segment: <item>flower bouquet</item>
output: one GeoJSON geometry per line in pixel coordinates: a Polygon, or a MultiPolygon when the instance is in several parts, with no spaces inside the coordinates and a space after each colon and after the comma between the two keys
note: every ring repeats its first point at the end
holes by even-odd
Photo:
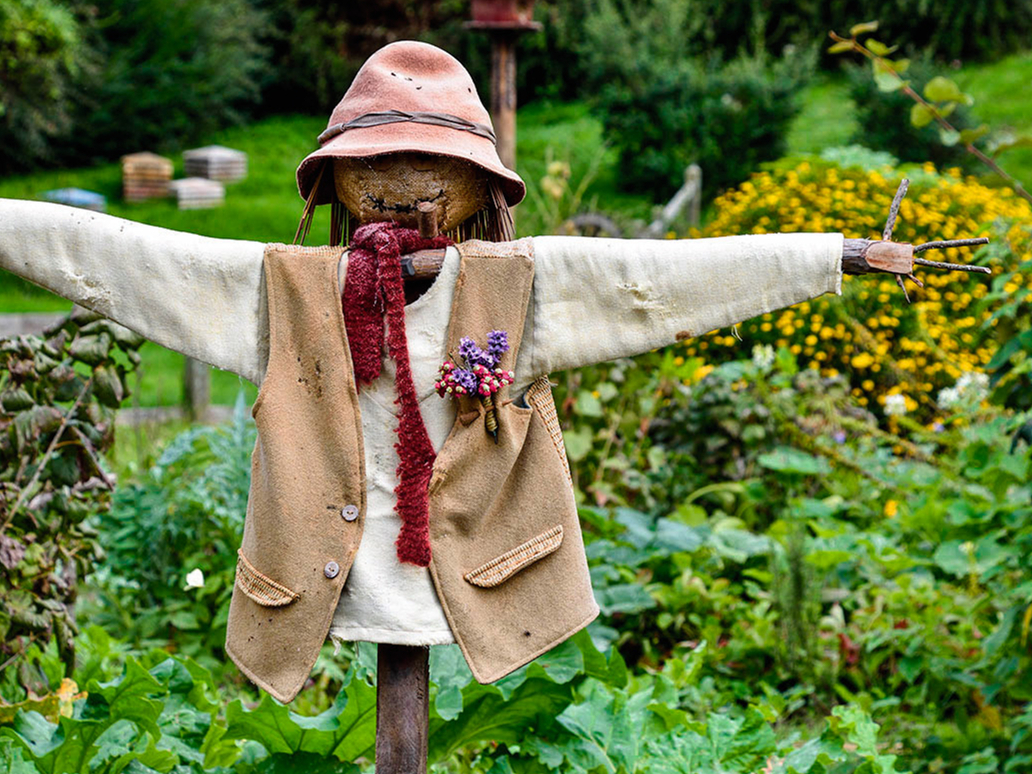
{"type": "Polygon", "coordinates": [[[470,336],[460,339],[459,358],[452,356],[441,365],[435,388],[441,397],[465,395],[478,397],[485,409],[485,424],[487,431],[497,443],[498,439],[498,422],[493,397],[502,387],[514,383],[514,371],[500,369],[499,364],[503,354],[509,350],[506,331],[497,330],[487,333],[487,348],[482,350],[470,336]]]}

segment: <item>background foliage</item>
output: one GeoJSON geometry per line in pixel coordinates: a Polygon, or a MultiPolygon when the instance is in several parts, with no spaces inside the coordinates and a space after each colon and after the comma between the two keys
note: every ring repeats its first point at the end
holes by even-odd
{"type": "MultiPolygon", "coordinates": [[[[81,580],[103,556],[91,518],[108,508],[115,478],[106,471],[102,455],[114,440],[114,412],[126,394],[125,377],[135,366],[142,337],[80,308],[48,332],[46,338],[31,336],[0,340],[0,579],[0,658],[9,666],[34,642],[45,643],[55,638],[61,658],[70,666],[74,661],[75,603],[81,580]]],[[[19,684],[38,689],[40,684],[23,659],[19,667],[0,674],[0,692],[20,691],[19,684]]]]}

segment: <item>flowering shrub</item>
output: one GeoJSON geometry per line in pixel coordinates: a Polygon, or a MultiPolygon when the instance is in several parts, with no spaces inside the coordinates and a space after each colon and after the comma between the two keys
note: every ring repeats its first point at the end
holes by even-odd
{"type": "MultiPolygon", "coordinates": [[[[966,372],[979,372],[989,363],[999,343],[993,335],[993,282],[982,276],[929,269],[920,272],[924,289],[907,284],[914,303],[907,305],[891,277],[844,277],[842,299],[827,296],[745,322],[737,329],[749,349],[757,343],[789,348],[803,366],[820,371],[825,377],[845,373],[860,404],[884,411],[887,399],[892,410],[905,409],[930,422],[938,410],[935,398],[966,372]]],[[[853,238],[880,238],[888,207],[901,176],[854,168],[844,169],[816,160],[760,173],[715,200],[716,218],[694,236],[779,232],[839,232],[853,238]]],[[[996,272],[1011,270],[1032,256],[1032,208],[1009,189],[988,187],[953,170],[940,175],[928,164],[912,180],[911,195],[903,201],[894,239],[916,243],[988,233],[995,243],[981,253],[996,272]]],[[[685,343],[685,355],[721,362],[741,355],[741,342],[728,331],[718,331],[685,343]]],[[[1032,287],[1032,273],[1025,271],[1008,275],[1002,296],[1032,287]]],[[[965,261],[958,249],[948,249],[940,260],[965,261]]]]}

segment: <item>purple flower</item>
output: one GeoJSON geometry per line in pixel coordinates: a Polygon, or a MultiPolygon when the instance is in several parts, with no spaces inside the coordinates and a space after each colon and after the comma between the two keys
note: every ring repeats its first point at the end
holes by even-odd
{"type": "Polygon", "coordinates": [[[483,365],[492,370],[497,364],[492,355],[480,348],[472,338],[468,337],[463,337],[460,341],[459,350],[459,354],[465,361],[467,367],[471,369],[477,365],[483,365]]]}
{"type": "Polygon", "coordinates": [[[495,369],[500,361],[503,354],[509,350],[509,345],[507,337],[507,332],[503,330],[496,330],[488,333],[487,340],[488,344],[487,349],[488,354],[493,358],[494,362],[490,367],[495,369]]]}
{"type": "Polygon", "coordinates": [[[468,370],[459,368],[454,370],[452,374],[455,382],[465,390],[467,394],[476,394],[479,386],[479,380],[475,374],[468,370]]]}
{"type": "Polygon", "coordinates": [[[480,348],[471,337],[465,336],[460,339],[459,352],[460,357],[465,360],[467,365],[471,367],[479,363],[484,354],[480,348]]]}
{"type": "Polygon", "coordinates": [[[847,435],[845,431],[841,430],[837,430],[832,436],[835,441],[840,444],[845,443],[847,439],[847,435]]]}

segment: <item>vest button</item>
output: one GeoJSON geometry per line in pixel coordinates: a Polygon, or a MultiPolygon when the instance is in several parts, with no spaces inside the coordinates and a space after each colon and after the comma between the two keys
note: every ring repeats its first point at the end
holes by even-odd
{"type": "Polygon", "coordinates": [[[341,514],[344,519],[349,522],[355,521],[358,517],[359,513],[359,508],[355,505],[347,505],[342,509],[341,514]]]}
{"type": "Polygon", "coordinates": [[[336,577],[339,574],[340,568],[337,562],[331,561],[325,565],[324,570],[324,574],[327,578],[332,579],[336,577]]]}

